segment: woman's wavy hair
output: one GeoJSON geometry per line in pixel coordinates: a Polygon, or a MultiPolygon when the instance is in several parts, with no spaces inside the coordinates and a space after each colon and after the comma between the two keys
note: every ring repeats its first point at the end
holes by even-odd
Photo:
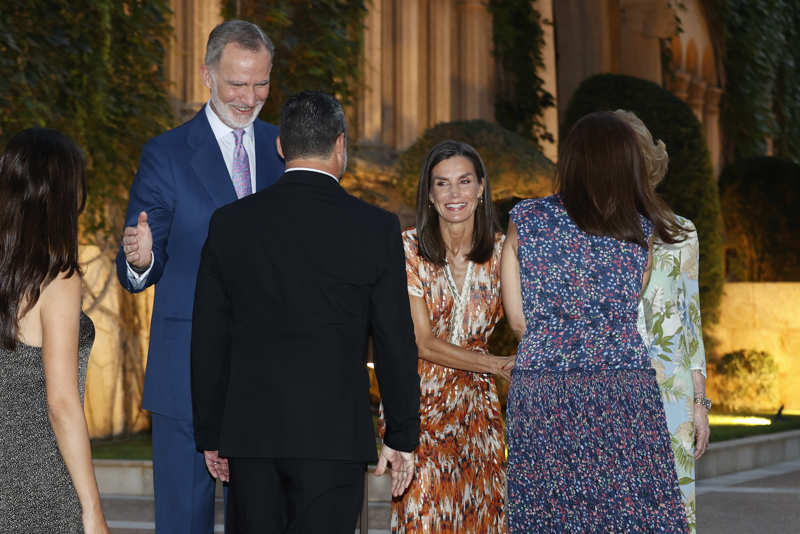
{"type": "Polygon", "coordinates": [[[658,195],[651,183],[637,135],[628,124],[613,113],[602,111],[586,115],[576,123],[561,144],[556,172],[556,189],[570,217],[585,232],[596,235],[607,235],[620,240],[634,242],[646,248],[648,244],[639,216],[643,215],[653,223],[655,237],[665,243],[675,243],[683,240],[683,233],[671,210],[658,195]]]}
{"type": "Polygon", "coordinates": [[[83,155],[76,143],[59,131],[43,128],[31,128],[16,134],[8,143],[0,159],[0,346],[9,350],[15,349],[18,333],[18,320],[34,307],[40,296],[41,289],[63,272],[68,276],[80,271],[78,263],[78,216],[86,204],[87,188],[83,155]]]}
{"type": "Polygon", "coordinates": [[[441,266],[446,263],[446,251],[439,223],[439,215],[430,202],[430,194],[432,183],[432,170],[440,162],[456,156],[463,156],[472,162],[478,181],[484,185],[481,201],[476,208],[471,249],[467,256],[469,260],[479,264],[484,263],[491,258],[494,248],[495,233],[498,229],[486,168],[478,152],[467,143],[451,140],[445,140],[433,147],[427,156],[421,170],[418,185],[416,212],[416,223],[420,255],[429,262],[441,266]]]}

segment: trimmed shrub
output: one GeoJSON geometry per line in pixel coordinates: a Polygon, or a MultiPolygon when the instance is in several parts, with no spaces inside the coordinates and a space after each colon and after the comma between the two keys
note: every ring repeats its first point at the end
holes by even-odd
{"type": "Polygon", "coordinates": [[[563,137],[579,118],[591,112],[604,110],[627,109],[637,114],[656,138],[662,139],[666,144],[670,159],[668,174],[657,189],[676,213],[692,220],[697,228],[700,245],[700,287],[701,309],[704,323],[708,325],[717,322],[723,284],[722,223],[718,190],[701,126],[689,107],[667,90],[652,82],[623,75],[602,74],[585,79],[571,98],[561,130],[563,137]]]}
{"type": "Polygon", "coordinates": [[[417,186],[420,170],[430,149],[443,140],[451,139],[468,143],[476,149],[486,165],[494,199],[502,199],[514,196],[521,197],[539,197],[551,194],[555,167],[541,152],[535,143],[496,124],[481,120],[441,123],[425,131],[419,139],[398,157],[395,168],[397,174],[396,185],[410,206],[414,206],[416,202],[417,186]]]}
{"type": "Polygon", "coordinates": [[[777,379],[778,375],[778,369],[773,356],[764,351],[746,350],[738,350],[724,355],[716,365],[714,377],[715,387],[719,395],[718,403],[722,408],[735,412],[774,412],[778,407],[777,379]]]}
{"type": "Polygon", "coordinates": [[[741,160],[725,168],[720,178],[719,184],[725,227],[725,244],[726,278],[731,281],[800,281],[800,211],[796,208],[800,203],[800,165],[787,160],[773,157],[756,157],[741,160]]]}

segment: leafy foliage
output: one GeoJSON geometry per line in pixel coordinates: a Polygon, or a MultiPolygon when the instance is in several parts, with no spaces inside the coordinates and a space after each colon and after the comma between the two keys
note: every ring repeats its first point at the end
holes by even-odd
{"type": "Polygon", "coordinates": [[[725,168],[720,178],[719,184],[725,224],[725,242],[726,278],[732,281],[800,281],[800,235],[797,230],[800,226],[800,212],[796,209],[800,202],[800,165],[787,160],[771,157],[756,157],[742,160],[725,168]]]}
{"type": "MultiPolygon", "coordinates": [[[[143,376],[144,344],[140,334],[144,326],[137,301],[114,282],[112,259],[116,252],[130,185],[137,168],[142,145],[149,139],[167,129],[173,123],[163,69],[165,44],[170,35],[168,0],[76,0],[70,1],[6,0],[0,4],[0,143],[5,144],[17,131],[34,126],[57,128],[73,138],[85,150],[89,191],[87,208],[81,219],[82,231],[81,242],[99,246],[99,254],[86,262],[104,279],[95,287],[85,287],[86,309],[100,314],[117,326],[115,332],[119,357],[114,369],[122,392],[106,406],[86,405],[88,420],[110,421],[121,405],[123,432],[135,431],[147,425],[147,415],[140,407],[143,376]],[[116,304],[108,306],[103,297],[116,290],[116,304]],[[94,414],[95,409],[108,412],[94,414]]],[[[103,434],[120,431],[102,422],[98,432],[103,434]]]]}
{"type": "Polygon", "coordinates": [[[504,127],[534,141],[539,146],[539,140],[553,141],[553,135],[546,131],[546,127],[542,120],[542,113],[544,109],[555,106],[553,96],[544,89],[544,81],[536,72],[544,66],[542,50],[544,46],[544,32],[541,24],[553,24],[542,20],[540,14],[529,0],[490,0],[488,6],[493,25],[493,53],[500,67],[498,75],[495,109],[496,120],[504,127]]]}
{"type": "Polygon", "coordinates": [[[118,1],[114,0],[82,0],[51,2],[24,0],[6,0],[0,4],[0,140],[3,144],[18,131],[33,126],[46,126],[61,130],[78,142],[86,152],[89,193],[87,210],[82,219],[85,230],[84,238],[96,244],[115,247],[129,187],[136,170],[141,149],[145,141],[168,127],[172,119],[167,99],[167,85],[163,74],[164,44],[170,35],[167,0],[118,1]]]}
{"type": "Polygon", "coordinates": [[[472,120],[442,123],[430,128],[411,146],[399,156],[395,164],[397,175],[397,187],[403,194],[408,204],[415,205],[420,170],[430,149],[443,140],[452,139],[468,143],[476,149],[486,165],[494,199],[502,199],[512,197],[529,197],[544,196],[552,192],[552,181],[554,174],[554,166],[541,152],[535,143],[496,124],[481,120],[472,120]]]}
{"type": "MultiPolygon", "coordinates": [[[[593,111],[625,109],[635,112],[652,132],[653,136],[665,141],[669,154],[669,171],[657,190],[676,213],[693,221],[698,233],[700,248],[700,272],[699,283],[703,324],[708,325],[717,322],[723,282],[722,242],[721,237],[722,223],[718,190],[701,126],[688,106],[666,90],[652,82],[628,76],[605,74],[588,78],[578,88],[570,101],[561,131],[566,132],[580,117],[593,111]]],[[[713,345],[707,340],[707,346],[713,345]]]]}
{"type": "Polygon", "coordinates": [[[361,50],[364,18],[367,12],[366,1],[360,0],[223,0],[222,13],[226,19],[237,18],[245,19],[259,25],[268,35],[276,47],[270,86],[270,96],[263,107],[260,118],[277,125],[284,100],[301,90],[318,90],[335,95],[344,106],[353,105],[357,94],[361,77],[359,58],[361,50]]]}
{"type": "Polygon", "coordinates": [[[776,410],[778,406],[777,380],[778,376],[778,369],[773,356],[764,351],[746,350],[738,350],[724,355],[716,366],[714,375],[716,388],[719,393],[721,406],[734,412],[751,411],[764,411],[768,412],[776,410]]]}
{"type": "Polygon", "coordinates": [[[800,67],[800,5],[794,0],[710,0],[706,2],[710,20],[721,20],[723,59],[726,81],[726,88],[721,100],[720,122],[724,135],[723,153],[727,162],[766,154],[767,138],[773,139],[774,154],[800,163],[800,67]]]}

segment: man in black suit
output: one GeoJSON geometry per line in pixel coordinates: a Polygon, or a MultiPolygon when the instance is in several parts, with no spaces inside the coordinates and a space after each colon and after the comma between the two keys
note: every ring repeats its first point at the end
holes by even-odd
{"type": "Polygon", "coordinates": [[[393,215],[347,194],[338,183],[348,162],[343,108],[332,96],[307,91],[288,99],[282,111],[277,146],[286,163],[286,171],[274,186],[217,210],[211,220],[197,279],[192,330],[192,390],[196,443],[200,450],[219,450],[220,459],[207,465],[213,476],[230,481],[225,532],[353,533],[363,493],[365,465],[377,459],[368,393],[369,383],[366,365],[368,335],[373,334],[375,367],[380,386],[386,421],[386,432],[376,472],[381,475],[391,463],[393,496],[401,495],[411,481],[419,432],[419,383],[416,348],[410,314],[399,220],[393,215]]]}

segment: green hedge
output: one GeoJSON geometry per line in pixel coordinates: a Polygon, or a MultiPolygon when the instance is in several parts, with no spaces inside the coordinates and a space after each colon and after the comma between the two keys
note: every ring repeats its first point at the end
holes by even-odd
{"type": "Polygon", "coordinates": [[[636,113],[651,131],[655,138],[661,138],[666,144],[670,158],[668,174],[657,190],[677,213],[692,220],[697,228],[700,244],[700,292],[703,321],[707,325],[717,322],[723,284],[722,223],[718,190],[701,126],[689,107],[668,91],[654,83],[629,76],[603,74],[588,78],[579,86],[570,101],[561,130],[563,137],[579,118],[591,112],[603,110],[627,109],[636,113]]]}
{"type": "Polygon", "coordinates": [[[766,352],[751,350],[738,350],[733,352],[725,354],[715,366],[714,381],[715,387],[719,394],[719,403],[720,407],[736,412],[775,412],[779,406],[777,386],[778,368],[772,355],[766,352]]]}
{"type": "Polygon", "coordinates": [[[800,281],[800,209],[800,165],[787,160],[773,157],[756,157],[742,160],[726,167],[721,176],[719,184],[725,227],[726,278],[733,281],[800,281]]]}
{"type": "Polygon", "coordinates": [[[420,171],[426,157],[431,148],[443,140],[451,139],[468,143],[477,150],[486,165],[494,199],[503,199],[515,196],[520,197],[534,197],[545,196],[551,193],[555,167],[541,152],[533,141],[527,139],[496,124],[481,120],[441,123],[427,130],[418,140],[399,156],[395,164],[396,177],[396,185],[409,205],[415,205],[418,180],[420,171]]]}

